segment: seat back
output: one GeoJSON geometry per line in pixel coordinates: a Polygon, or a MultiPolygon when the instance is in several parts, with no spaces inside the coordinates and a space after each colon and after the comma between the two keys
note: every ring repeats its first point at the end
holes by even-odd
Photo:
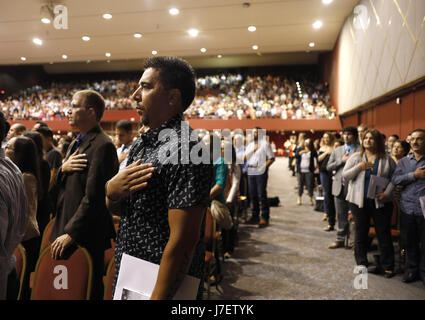
{"type": "Polygon", "coordinates": [[[92,279],[93,266],[91,257],[85,248],[78,247],[67,260],[56,260],[51,257],[51,245],[48,245],[43,251],[38,259],[34,275],[34,280],[31,295],[31,300],[87,300],[90,298],[92,279]]]}
{"type": "Polygon", "coordinates": [[[113,299],[112,290],[113,281],[114,279],[115,267],[114,256],[110,261],[107,268],[106,274],[104,278],[104,300],[111,300],[113,299]]]}
{"type": "MultiPolygon", "coordinates": [[[[111,239],[111,248],[105,250],[104,255],[104,274],[106,274],[108,266],[111,260],[114,256],[115,252],[115,243],[114,239],[111,239]]],[[[114,226],[116,234],[118,233],[119,224],[119,220],[116,220],[118,221],[114,223],[114,226]]]]}
{"type": "Polygon", "coordinates": [[[16,260],[15,268],[19,279],[19,290],[17,299],[20,300],[23,282],[25,276],[27,265],[27,260],[26,251],[22,244],[19,244],[15,250],[14,253],[16,260]]]}
{"type": "Polygon", "coordinates": [[[46,226],[42,236],[42,239],[40,249],[40,255],[47,246],[51,244],[50,239],[51,232],[55,221],[55,218],[52,218],[46,226]]]}
{"type": "Polygon", "coordinates": [[[108,273],[107,272],[107,269],[110,263],[114,256],[115,250],[115,242],[112,238],[111,241],[111,248],[107,249],[104,253],[104,274],[108,273]]]}

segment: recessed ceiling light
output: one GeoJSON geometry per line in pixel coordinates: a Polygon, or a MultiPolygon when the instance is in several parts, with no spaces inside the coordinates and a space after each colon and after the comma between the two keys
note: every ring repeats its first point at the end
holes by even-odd
{"type": "Polygon", "coordinates": [[[188,34],[193,37],[196,37],[198,35],[199,31],[197,29],[191,28],[193,29],[188,30],[188,34]]]}
{"type": "Polygon", "coordinates": [[[310,42],[309,45],[309,47],[314,47],[315,45],[315,43],[314,42],[310,42]]]}
{"type": "Polygon", "coordinates": [[[107,20],[111,19],[112,17],[112,15],[108,13],[104,13],[106,14],[103,14],[103,18],[107,20]]]}
{"type": "Polygon", "coordinates": [[[63,54],[62,57],[62,59],[66,60],[68,57],[67,55],[63,54]]]}
{"type": "Polygon", "coordinates": [[[253,45],[252,48],[254,50],[258,50],[259,46],[258,48],[258,45],[253,45]]]}
{"type": "Polygon", "coordinates": [[[111,55],[112,54],[108,52],[106,53],[105,54],[106,57],[110,57],[111,55]]]}
{"type": "Polygon", "coordinates": [[[153,55],[157,55],[158,52],[155,50],[153,50],[152,53],[153,55]]]}
{"type": "Polygon", "coordinates": [[[43,41],[41,39],[37,38],[33,38],[33,40],[32,40],[34,44],[41,46],[43,43],[43,41]]]}
{"type": "Polygon", "coordinates": [[[216,57],[218,58],[222,58],[222,55],[220,54],[216,57]]]}
{"type": "Polygon", "coordinates": [[[252,32],[256,31],[256,27],[254,26],[249,26],[248,29],[248,31],[252,32]]]}
{"type": "Polygon", "coordinates": [[[82,39],[84,41],[89,41],[90,39],[90,37],[88,36],[83,36],[82,39]]]}
{"type": "Polygon", "coordinates": [[[142,36],[142,34],[138,33],[134,33],[133,37],[134,36],[136,38],[141,38],[142,36]]]}
{"type": "Polygon", "coordinates": [[[21,62],[22,61],[26,61],[27,60],[26,57],[20,57],[21,62]]]}
{"type": "Polygon", "coordinates": [[[322,0],[322,3],[325,5],[327,5],[333,2],[333,0],[322,0]]]}
{"type": "Polygon", "coordinates": [[[204,53],[208,50],[206,48],[202,48],[199,50],[203,53],[204,53]]]}
{"type": "Polygon", "coordinates": [[[48,24],[52,21],[48,18],[44,17],[41,19],[41,22],[45,24],[48,24]]]}
{"type": "Polygon", "coordinates": [[[178,15],[179,13],[179,9],[175,8],[171,8],[169,11],[169,14],[172,15],[178,15]]]}
{"type": "Polygon", "coordinates": [[[322,27],[323,25],[322,21],[318,20],[313,23],[313,28],[318,29],[322,27]]]}

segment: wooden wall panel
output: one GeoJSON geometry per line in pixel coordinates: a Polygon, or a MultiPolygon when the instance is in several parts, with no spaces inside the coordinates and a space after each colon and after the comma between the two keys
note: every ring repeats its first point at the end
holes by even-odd
{"type": "Polygon", "coordinates": [[[357,127],[358,125],[358,113],[356,113],[346,117],[345,116],[342,120],[341,118],[342,126],[342,127],[353,126],[357,127]]]}
{"type": "Polygon", "coordinates": [[[424,128],[425,130],[425,90],[421,90],[423,91],[419,91],[415,92],[414,97],[414,129],[419,128],[424,128]]]}
{"type": "Polygon", "coordinates": [[[400,127],[400,137],[405,138],[414,128],[414,93],[412,93],[401,97],[401,106],[400,127]]]}
{"type": "Polygon", "coordinates": [[[377,129],[381,132],[385,134],[387,137],[392,134],[396,134],[400,136],[400,124],[401,106],[392,100],[384,104],[380,105],[375,108],[375,119],[373,127],[377,129]]]}
{"type": "Polygon", "coordinates": [[[410,92],[400,96],[400,104],[397,104],[395,98],[367,109],[345,116],[341,116],[341,122],[343,126],[350,125],[358,125],[361,123],[365,123],[368,127],[377,129],[384,133],[387,137],[391,134],[396,134],[404,139],[413,130],[417,128],[421,128],[425,129],[425,88],[423,88],[414,92],[410,92]]]}

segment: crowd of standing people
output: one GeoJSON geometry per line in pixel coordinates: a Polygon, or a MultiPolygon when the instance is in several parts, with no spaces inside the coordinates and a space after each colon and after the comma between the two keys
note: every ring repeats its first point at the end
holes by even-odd
{"type": "MultiPolygon", "coordinates": [[[[70,124],[78,133],[70,132],[56,140],[47,123],[39,120],[31,130],[18,123],[11,126],[0,111],[0,176],[4,182],[0,187],[0,207],[2,214],[0,221],[0,299],[17,299],[20,285],[15,267],[14,249],[21,243],[27,254],[28,272],[22,283],[21,299],[31,299],[31,275],[39,258],[42,236],[49,221],[53,221],[49,239],[50,256],[53,260],[67,259],[79,246],[86,249],[92,260],[92,285],[89,298],[100,301],[104,297],[105,251],[114,247],[114,291],[117,284],[123,253],[159,265],[159,271],[150,299],[172,299],[187,274],[200,279],[197,296],[200,300],[204,294],[204,282],[218,282],[222,276],[217,251],[214,274],[206,273],[206,252],[213,249],[204,241],[208,217],[212,216],[219,230],[225,259],[231,257],[236,244],[240,210],[251,206],[251,216],[244,223],[266,228],[270,225],[270,203],[267,195],[268,171],[276,158],[263,129],[256,127],[246,137],[235,130],[229,134],[199,131],[184,126],[184,113],[195,98],[195,76],[192,67],[183,60],[173,57],[153,57],[145,62],[145,70],[130,97],[140,117],[139,134],[135,135],[130,122],[125,120],[116,123],[115,137],[109,137],[99,126],[105,110],[105,99],[98,91],[81,89],[72,95],[67,116],[70,124]]],[[[407,259],[403,281],[412,282],[419,279],[425,283],[425,223],[425,129],[415,129],[404,141],[394,134],[387,139],[377,130],[362,125],[358,127],[347,126],[339,133],[327,132],[319,139],[314,140],[303,133],[291,138],[286,145],[289,151],[289,167],[298,180],[298,205],[302,205],[303,192],[307,189],[310,205],[315,205],[314,190],[319,183],[322,188],[327,233],[336,230],[336,239],[328,249],[347,247],[350,219],[354,220],[354,257],[357,265],[388,278],[394,276],[395,252],[391,235],[392,217],[396,214],[400,219],[401,244],[399,249],[405,251],[407,259]],[[372,220],[379,246],[379,257],[374,265],[367,260],[372,220]]]]}
{"type": "MultiPolygon", "coordinates": [[[[16,299],[21,288],[20,299],[31,299],[31,283],[30,274],[34,272],[40,253],[42,236],[49,221],[53,221],[48,241],[52,260],[68,259],[78,247],[84,247],[91,257],[93,269],[90,299],[99,300],[104,298],[105,251],[111,249],[112,239],[115,249],[115,288],[120,266],[120,259],[124,253],[160,265],[158,277],[150,299],[172,299],[184,276],[188,274],[201,279],[197,297],[202,299],[204,288],[205,243],[203,242],[206,212],[219,212],[229,216],[230,228],[217,218],[218,230],[222,230],[222,239],[226,258],[230,257],[236,244],[238,218],[237,203],[241,194],[250,198],[255,211],[251,223],[255,222],[261,229],[269,225],[269,208],[266,194],[268,169],[274,160],[274,155],[260,128],[254,128],[247,143],[245,137],[235,133],[229,136],[198,132],[198,140],[190,142],[188,151],[200,146],[207,151],[209,162],[171,163],[161,157],[161,148],[168,143],[158,138],[168,129],[176,130],[178,138],[171,151],[180,155],[184,147],[181,131],[184,111],[193,101],[195,89],[194,71],[185,61],[171,57],[158,57],[146,61],[145,70],[131,98],[136,102],[141,121],[140,135],[135,136],[130,122],[125,120],[116,123],[115,137],[110,137],[99,127],[105,108],[105,99],[95,90],[80,90],[72,96],[68,117],[70,124],[79,133],[71,132],[56,139],[47,122],[38,121],[32,129],[15,122],[11,127],[1,111],[0,123],[2,147],[0,155],[0,174],[6,177],[8,191],[0,202],[9,216],[1,221],[2,235],[0,268],[2,289],[0,299],[16,299]],[[14,251],[20,242],[25,249],[28,260],[27,274],[21,286],[15,268],[16,259],[14,251]],[[118,220],[119,226],[115,231],[114,224],[118,220]]],[[[208,282],[212,276],[217,281],[221,273],[206,274],[208,282]]]]}
{"type": "Polygon", "coordinates": [[[329,223],[323,230],[329,232],[336,230],[336,240],[328,246],[329,249],[346,248],[352,247],[348,240],[351,221],[354,226],[354,255],[356,264],[371,273],[384,275],[387,279],[395,275],[395,253],[391,231],[396,228],[400,233],[399,251],[401,259],[407,261],[402,278],[403,282],[409,283],[419,279],[425,284],[425,273],[424,190],[425,129],[415,129],[403,141],[394,133],[387,138],[376,129],[369,129],[363,124],[357,127],[350,126],[343,128],[341,132],[325,132],[316,145],[303,132],[297,137],[292,135],[285,145],[289,153],[288,164],[293,174],[298,176],[298,205],[302,204],[302,195],[306,187],[313,206],[313,189],[321,190],[319,199],[323,199],[324,220],[329,223]],[[375,234],[378,242],[379,254],[374,262],[368,261],[367,254],[370,250],[375,234]],[[371,226],[376,231],[371,233],[371,226]]]}

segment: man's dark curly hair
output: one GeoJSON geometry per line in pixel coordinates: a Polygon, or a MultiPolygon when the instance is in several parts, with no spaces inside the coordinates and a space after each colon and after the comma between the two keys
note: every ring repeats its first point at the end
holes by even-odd
{"type": "Polygon", "coordinates": [[[195,96],[196,87],[195,84],[195,70],[184,60],[176,57],[168,56],[159,56],[150,58],[145,62],[144,67],[146,69],[151,68],[159,70],[159,81],[166,90],[175,89],[179,90],[181,94],[183,112],[189,107],[195,96]]]}

